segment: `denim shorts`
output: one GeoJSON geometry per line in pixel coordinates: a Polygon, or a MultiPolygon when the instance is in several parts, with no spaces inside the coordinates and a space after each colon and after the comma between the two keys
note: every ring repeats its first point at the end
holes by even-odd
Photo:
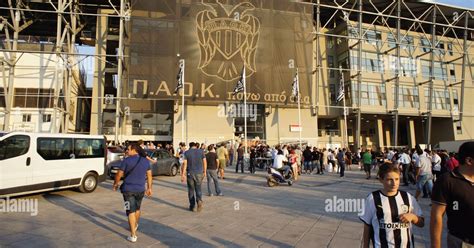
{"type": "Polygon", "coordinates": [[[431,181],[432,177],[431,175],[420,175],[418,179],[418,181],[416,185],[418,190],[420,191],[424,191],[423,190],[424,185],[428,183],[429,185],[427,186],[431,186],[429,189],[429,190],[431,194],[432,183],[431,181]]]}
{"type": "Polygon", "coordinates": [[[140,209],[142,200],[144,196],[144,192],[124,192],[123,195],[124,200],[125,204],[125,208],[127,215],[131,213],[133,213],[140,209]]]}

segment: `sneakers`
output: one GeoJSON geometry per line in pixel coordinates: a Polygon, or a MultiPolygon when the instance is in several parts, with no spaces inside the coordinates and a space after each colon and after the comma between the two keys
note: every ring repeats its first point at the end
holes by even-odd
{"type": "Polygon", "coordinates": [[[126,238],[128,239],[127,240],[133,243],[135,243],[137,240],[137,236],[130,236],[126,238]]]}
{"type": "Polygon", "coordinates": [[[190,205],[189,210],[193,212],[197,212],[197,208],[195,206],[191,207],[190,205]]]}
{"type": "Polygon", "coordinates": [[[203,206],[203,202],[201,201],[200,200],[197,204],[197,211],[200,212],[202,211],[203,206]]]}
{"type": "Polygon", "coordinates": [[[219,194],[216,195],[218,196],[224,196],[223,193],[219,193],[219,194]]]}
{"type": "Polygon", "coordinates": [[[210,197],[214,196],[215,195],[211,193],[207,195],[209,196],[210,197]]]}

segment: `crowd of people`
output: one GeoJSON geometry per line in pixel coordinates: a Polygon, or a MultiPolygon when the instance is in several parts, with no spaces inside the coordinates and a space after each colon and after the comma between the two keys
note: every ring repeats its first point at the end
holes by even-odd
{"type": "MultiPolygon", "coordinates": [[[[353,153],[345,148],[329,149],[305,146],[301,149],[298,145],[278,145],[271,147],[262,143],[248,145],[248,164],[245,158],[245,146],[239,143],[237,147],[224,143],[207,145],[191,141],[187,147],[185,143],[180,143],[176,153],[168,146],[158,149],[166,149],[180,160],[181,168],[181,181],[186,183],[188,191],[189,211],[200,212],[203,208],[201,184],[207,178],[208,196],[224,196],[218,181],[225,179],[225,167],[235,165],[235,173],[244,173],[246,163],[249,173],[254,173],[257,166],[292,169],[295,181],[302,174],[323,174],[327,172],[338,173],[343,179],[346,168],[350,170],[353,165],[365,171],[367,181],[372,178],[372,172],[376,172],[376,177],[383,185],[382,189],[370,193],[366,200],[364,214],[360,217],[364,224],[363,247],[369,247],[370,239],[375,247],[410,247],[414,245],[411,228],[412,224],[419,227],[424,227],[424,216],[418,203],[421,192],[425,198],[431,197],[432,202],[430,227],[432,247],[440,247],[443,216],[447,212],[448,220],[448,247],[471,247],[474,240],[472,233],[461,227],[474,221],[474,195],[472,186],[474,185],[474,142],[468,142],[462,145],[458,154],[441,150],[434,151],[423,149],[418,145],[412,149],[361,149],[353,153]],[[407,191],[399,190],[400,183],[404,186],[416,185],[416,192],[414,197],[407,191]]],[[[115,179],[114,190],[118,188],[120,177],[125,177],[121,189],[124,200],[130,206],[127,210],[131,233],[127,240],[135,243],[140,215],[141,198],[152,195],[151,173],[145,159],[140,159],[140,150],[149,149],[149,145],[141,141],[128,146],[129,153],[115,179]],[[137,181],[141,182],[137,189],[137,181]]]]}

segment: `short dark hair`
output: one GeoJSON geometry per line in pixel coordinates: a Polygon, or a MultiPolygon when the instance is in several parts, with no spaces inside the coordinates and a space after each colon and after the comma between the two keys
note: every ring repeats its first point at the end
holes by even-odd
{"type": "Polygon", "coordinates": [[[196,145],[196,143],[194,142],[190,142],[189,145],[190,149],[191,147],[195,147],[196,145]]]}
{"type": "Polygon", "coordinates": [[[384,179],[387,174],[391,172],[394,172],[400,174],[400,171],[398,167],[389,162],[387,162],[380,166],[380,167],[377,174],[379,178],[384,179]]]}
{"type": "Polygon", "coordinates": [[[465,142],[460,146],[458,154],[459,162],[460,164],[464,164],[467,157],[470,157],[474,159],[474,142],[465,142]]]}

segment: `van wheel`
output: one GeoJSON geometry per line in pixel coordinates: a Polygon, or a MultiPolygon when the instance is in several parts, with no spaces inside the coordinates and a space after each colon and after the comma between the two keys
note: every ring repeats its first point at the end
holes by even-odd
{"type": "Polygon", "coordinates": [[[97,187],[98,179],[96,174],[91,172],[88,172],[84,177],[81,184],[79,188],[80,191],[84,193],[89,193],[93,192],[96,188],[97,187]]]}
{"type": "Polygon", "coordinates": [[[172,165],[170,173],[170,176],[176,176],[178,173],[178,166],[176,165],[172,165]]]}

